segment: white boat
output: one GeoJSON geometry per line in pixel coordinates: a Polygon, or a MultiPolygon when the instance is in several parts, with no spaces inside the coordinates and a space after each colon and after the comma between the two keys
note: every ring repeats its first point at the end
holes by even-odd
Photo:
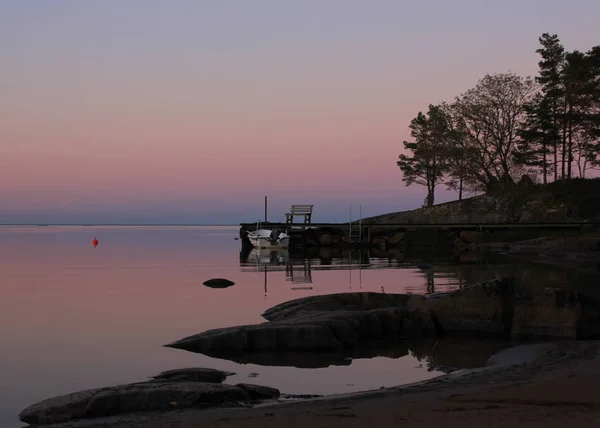
{"type": "Polygon", "coordinates": [[[289,236],[278,229],[268,230],[270,229],[259,229],[255,231],[247,232],[248,238],[253,246],[257,248],[270,248],[275,249],[288,248],[289,244],[289,236]]]}

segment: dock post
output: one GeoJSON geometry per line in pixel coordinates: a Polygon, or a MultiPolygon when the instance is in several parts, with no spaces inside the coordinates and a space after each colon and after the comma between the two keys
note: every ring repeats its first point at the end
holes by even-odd
{"type": "Polygon", "coordinates": [[[348,240],[350,244],[352,241],[352,208],[350,204],[349,206],[349,233],[348,240]]]}
{"type": "Polygon", "coordinates": [[[362,205],[359,205],[359,243],[362,244],[362,209],[362,205]]]}
{"type": "Polygon", "coordinates": [[[304,223],[303,222],[301,231],[302,237],[302,243],[303,251],[306,249],[307,239],[306,223],[304,223]]]}

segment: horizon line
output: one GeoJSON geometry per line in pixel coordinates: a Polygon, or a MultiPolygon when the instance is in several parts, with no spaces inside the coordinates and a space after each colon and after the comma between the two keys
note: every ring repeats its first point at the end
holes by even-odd
{"type": "Polygon", "coordinates": [[[61,226],[239,226],[239,224],[207,224],[185,223],[0,223],[0,227],[5,226],[34,226],[38,227],[61,226]]]}

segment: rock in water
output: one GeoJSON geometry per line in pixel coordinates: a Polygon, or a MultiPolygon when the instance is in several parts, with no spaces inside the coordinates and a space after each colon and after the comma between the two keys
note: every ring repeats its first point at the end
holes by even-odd
{"type": "Polygon", "coordinates": [[[532,296],[519,295],[516,299],[512,321],[511,337],[516,339],[547,338],[592,339],[600,336],[600,304],[593,299],[574,291],[555,289],[547,289],[544,293],[532,296]]]}
{"type": "MultiPolygon", "coordinates": [[[[448,335],[461,335],[465,333],[490,337],[497,336],[514,339],[588,339],[600,336],[600,303],[589,297],[576,292],[552,289],[531,295],[524,289],[517,286],[513,278],[500,278],[464,287],[451,292],[428,296],[421,299],[420,305],[430,312],[433,318],[443,332],[448,335]]],[[[418,302],[417,297],[412,302],[418,302]]]]}
{"type": "Polygon", "coordinates": [[[222,383],[227,377],[235,374],[236,373],[226,372],[214,369],[206,368],[183,368],[181,369],[176,369],[162,372],[152,378],[156,380],[183,381],[199,382],[218,383],[222,383]]]}
{"type": "Polygon", "coordinates": [[[312,299],[304,299],[284,304],[267,311],[264,317],[277,320],[266,323],[216,329],[181,339],[164,346],[201,353],[219,358],[247,352],[270,352],[277,351],[300,352],[337,352],[347,349],[353,349],[374,340],[403,337],[427,337],[435,335],[435,328],[428,313],[419,309],[411,310],[391,304],[409,301],[413,296],[370,293],[356,293],[352,295],[316,296],[312,299]]]}
{"type": "Polygon", "coordinates": [[[478,337],[583,339],[600,336],[600,303],[577,293],[559,290],[547,292],[543,295],[526,296],[526,290],[516,284],[513,277],[495,279],[472,285],[447,293],[433,293],[426,296],[399,294],[365,293],[343,293],[307,297],[280,304],[265,311],[262,316],[269,321],[259,324],[215,329],[181,339],[165,346],[232,360],[242,360],[247,353],[262,354],[304,352],[344,353],[348,350],[359,350],[371,346],[369,342],[390,339],[417,339],[444,335],[451,336],[469,335],[478,337]]]}
{"type": "Polygon", "coordinates": [[[227,279],[221,278],[214,278],[209,280],[208,280],[203,283],[205,286],[213,288],[226,288],[231,286],[235,284],[235,283],[227,279]]]}
{"type": "Polygon", "coordinates": [[[137,412],[163,411],[173,409],[208,406],[228,402],[233,403],[249,401],[251,396],[243,389],[235,386],[215,383],[156,381],[150,381],[82,391],[48,399],[32,405],[23,410],[19,415],[21,421],[31,424],[50,424],[66,422],[78,419],[104,417],[137,412]]]}
{"type": "Polygon", "coordinates": [[[431,295],[424,299],[425,306],[432,314],[445,334],[452,335],[468,333],[477,334],[505,336],[510,335],[510,326],[512,318],[512,309],[515,284],[513,278],[501,278],[472,285],[450,292],[431,295]]]}

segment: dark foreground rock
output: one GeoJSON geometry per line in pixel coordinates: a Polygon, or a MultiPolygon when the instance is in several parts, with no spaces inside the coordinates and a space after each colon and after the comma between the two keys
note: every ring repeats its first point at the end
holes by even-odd
{"type": "Polygon", "coordinates": [[[435,327],[428,314],[420,310],[409,311],[404,307],[375,309],[366,311],[354,310],[343,310],[298,314],[291,319],[287,319],[255,325],[251,325],[213,330],[179,340],[165,346],[198,352],[217,357],[226,353],[252,351],[335,352],[358,347],[365,342],[390,337],[427,337],[435,334],[435,327]]]}
{"type": "Polygon", "coordinates": [[[531,339],[592,339],[600,336],[600,302],[580,293],[552,288],[547,288],[541,293],[534,294],[521,287],[517,287],[511,278],[501,278],[467,287],[448,293],[430,295],[411,300],[411,304],[429,311],[443,334],[450,335],[502,336],[507,338],[520,340],[531,339]]]}
{"type": "Polygon", "coordinates": [[[357,292],[355,293],[341,293],[317,296],[311,296],[290,301],[279,304],[265,311],[262,316],[269,321],[288,320],[297,316],[317,312],[346,311],[366,311],[378,309],[405,307],[408,302],[413,296],[405,294],[389,294],[369,292],[357,292]]]}
{"type": "Polygon", "coordinates": [[[35,404],[23,410],[19,415],[20,420],[32,424],[48,424],[65,422],[77,419],[103,417],[135,412],[162,411],[180,408],[199,407],[227,403],[233,403],[251,400],[247,392],[241,388],[229,385],[214,383],[192,382],[172,382],[150,381],[145,382],[81,391],[45,400],[35,404]]]}
{"type": "Polygon", "coordinates": [[[43,425],[60,423],[83,419],[106,417],[139,412],[153,412],[192,408],[205,408],[219,406],[246,406],[254,401],[279,397],[280,393],[277,389],[249,384],[241,384],[236,386],[218,383],[216,375],[225,376],[229,373],[208,369],[193,369],[189,368],[164,372],[154,377],[156,380],[81,391],[44,400],[26,408],[18,415],[21,421],[34,425],[43,425]],[[210,376],[213,381],[203,382],[195,379],[210,376]]]}
{"type": "Polygon", "coordinates": [[[575,292],[547,288],[544,295],[529,295],[516,286],[513,278],[500,278],[470,286],[451,292],[423,296],[400,294],[366,293],[346,293],[306,297],[281,304],[267,310],[263,315],[270,322],[211,330],[185,338],[164,346],[232,359],[233,354],[287,352],[339,352],[350,349],[362,349],[372,341],[390,339],[414,339],[445,336],[497,337],[507,339],[586,339],[600,336],[600,305],[594,300],[575,292]]]}

